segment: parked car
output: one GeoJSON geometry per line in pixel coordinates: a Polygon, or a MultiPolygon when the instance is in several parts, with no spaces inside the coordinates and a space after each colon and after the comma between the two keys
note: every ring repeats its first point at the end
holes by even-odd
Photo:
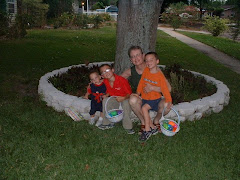
{"type": "Polygon", "coordinates": [[[109,6],[105,8],[105,12],[116,12],[117,14],[118,10],[118,7],[116,6],[109,6]]]}

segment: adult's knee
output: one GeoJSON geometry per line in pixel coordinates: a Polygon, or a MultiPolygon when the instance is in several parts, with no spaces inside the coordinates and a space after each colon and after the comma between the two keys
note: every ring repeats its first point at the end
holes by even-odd
{"type": "Polygon", "coordinates": [[[139,98],[133,95],[131,95],[129,99],[129,102],[130,106],[134,106],[140,103],[139,98]]]}

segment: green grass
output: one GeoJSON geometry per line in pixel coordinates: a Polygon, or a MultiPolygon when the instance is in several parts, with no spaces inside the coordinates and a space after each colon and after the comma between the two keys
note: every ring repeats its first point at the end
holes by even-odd
{"type": "MultiPolygon", "coordinates": [[[[96,30],[79,31],[57,30],[35,30],[29,31],[28,35],[24,40],[0,41],[0,153],[0,179],[150,179],[200,179],[239,179],[239,136],[240,76],[217,62],[162,32],[158,32],[156,51],[160,54],[161,64],[180,63],[184,68],[210,75],[224,82],[230,89],[230,103],[220,114],[213,114],[198,121],[182,123],[180,132],[175,137],[167,137],[161,134],[151,137],[147,143],[143,144],[138,142],[138,135],[127,135],[120,124],[111,130],[101,131],[85,122],[74,122],[63,113],[56,112],[39,99],[37,92],[38,82],[41,76],[48,72],[59,68],[82,63],[86,60],[92,61],[100,61],[113,60],[115,51],[115,29],[107,28],[96,30]]],[[[138,130],[136,123],[134,129],[138,130]]]]}
{"type": "Polygon", "coordinates": [[[221,37],[215,37],[211,35],[209,35],[198,33],[189,32],[177,31],[180,33],[190,37],[203,43],[213,47],[239,60],[240,60],[240,42],[234,41],[233,40],[221,37]]]}

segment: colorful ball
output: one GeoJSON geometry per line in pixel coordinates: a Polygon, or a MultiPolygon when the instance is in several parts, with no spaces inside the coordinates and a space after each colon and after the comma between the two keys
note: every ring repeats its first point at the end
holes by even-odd
{"type": "Polygon", "coordinates": [[[113,116],[116,116],[118,114],[117,111],[111,111],[111,113],[109,113],[113,116]]]}
{"type": "Polygon", "coordinates": [[[163,127],[167,130],[168,130],[168,124],[167,123],[163,123],[163,127]]]}
{"type": "Polygon", "coordinates": [[[173,130],[173,126],[169,124],[168,126],[168,130],[171,131],[173,130]]]}
{"type": "Polygon", "coordinates": [[[174,122],[170,121],[169,120],[169,125],[175,126],[174,125],[176,124],[174,122]]]}

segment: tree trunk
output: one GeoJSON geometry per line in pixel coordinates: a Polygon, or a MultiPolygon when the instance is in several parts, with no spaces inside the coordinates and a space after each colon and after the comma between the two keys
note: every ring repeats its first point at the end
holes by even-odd
{"type": "Polygon", "coordinates": [[[116,74],[121,74],[123,71],[131,66],[131,63],[128,56],[128,49],[133,45],[137,45],[142,47],[144,53],[151,51],[155,51],[156,40],[157,36],[157,29],[159,18],[161,7],[163,0],[119,0],[119,9],[117,23],[117,45],[116,49],[115,66],[114,66],[116,74]]]}

